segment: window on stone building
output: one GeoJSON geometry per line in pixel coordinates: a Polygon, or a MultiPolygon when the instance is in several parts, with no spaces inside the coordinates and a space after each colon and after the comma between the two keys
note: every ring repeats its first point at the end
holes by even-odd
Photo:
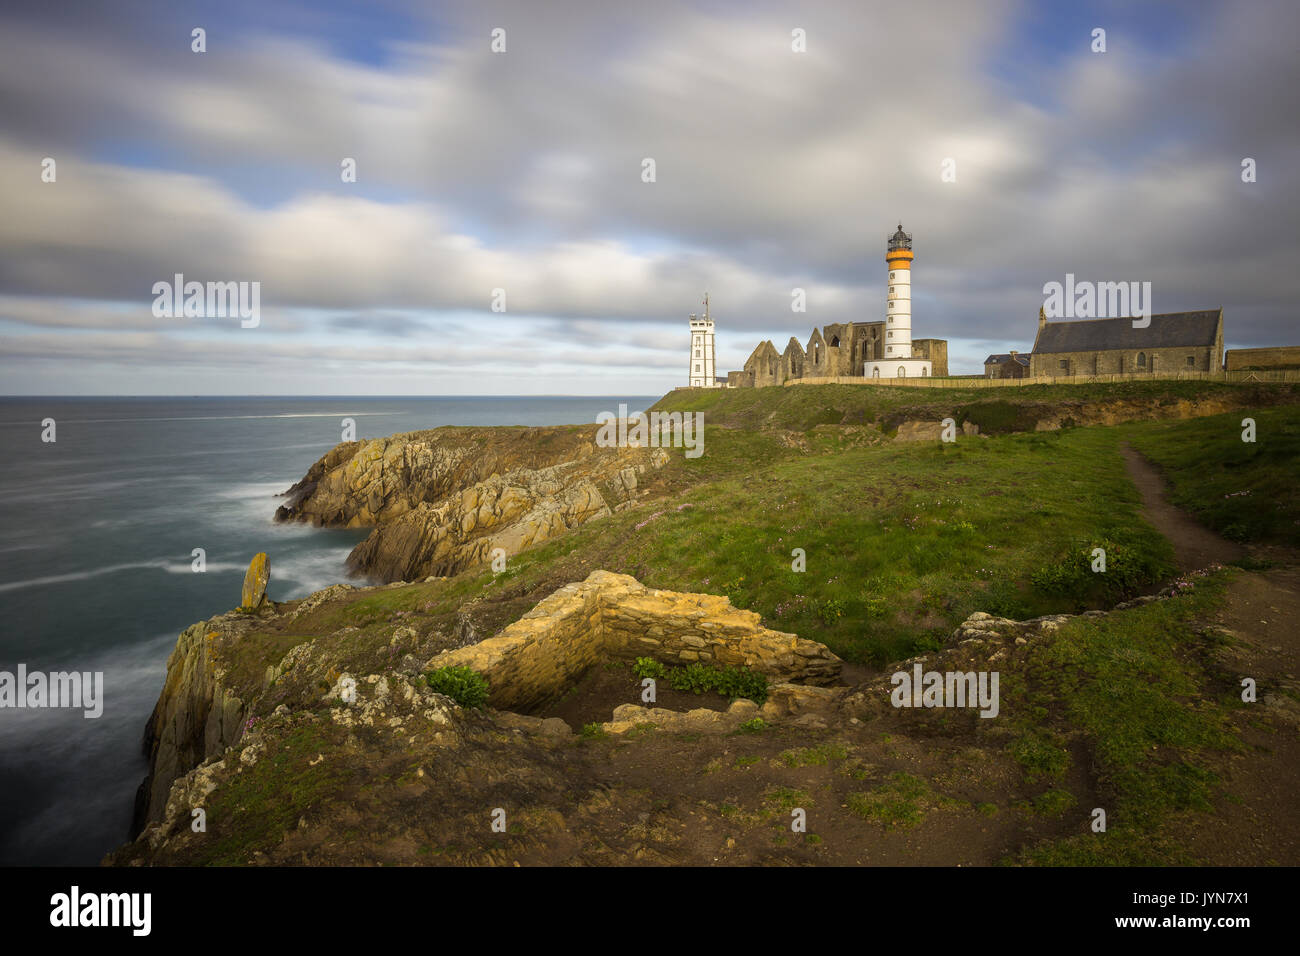
{"type": "Polygon", "coordinates": [[[887,337],[891,339],[893,334],[892,330],[887,332],[887,337]]]}
{"type": "Polygon", "coordinates": [[[1186,359],[1186,366],[1195,366],[1195,355],[1189,355],[1186,359]]]}
{"type": "Polygon", "coordinates": [[[837,347],[841,344],[838,336],[834,336],[831,341],[830,344],[831,347],[837,347]]]}
{"type": "Polygon", "coordinates": [[[880,378],[880,370],[879,366],[875,366],[872,370],[872,378],[880,378]]]}
{"type": "Polygon", "coordinates": [[[694,364],[694,370],[695,372],[699,372],[701,371],[701,367],[699,363],[694,364]]]}
{"type": "Polygon", "coordinates": [[[905,366],[899,366],[898,368],[897,377],[901,378],[906,376],[905,366]]]}
{"type": "Polygon", "coordinates": [[[1138,367],[1146,367],[1146,358],[1145,353],[1139,351],[1137,358],[1137,363],[1138,367]]]}
{"type": "Polygon", "coordinates": [[[1059,369],[1068,369],[1068,360],[1059,360],[1059,369]]]}

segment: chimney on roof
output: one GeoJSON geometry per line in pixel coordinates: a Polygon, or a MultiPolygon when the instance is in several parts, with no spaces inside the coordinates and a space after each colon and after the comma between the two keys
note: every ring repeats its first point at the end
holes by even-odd
{"type": "Polygon", "coordinates": [[[1010,350],[1009,354],[1012,359],[1014,359],[1018,353],[1017,352],[1016,350],[1010,350]]]}
{"type": "Polygon", "coordinates": [[[1038,326],[1040,330],[1047,324],[1047,319],[1045,313],[1045,308],[1040,306],[1040,309],[1038,319],[1038,326]]]}

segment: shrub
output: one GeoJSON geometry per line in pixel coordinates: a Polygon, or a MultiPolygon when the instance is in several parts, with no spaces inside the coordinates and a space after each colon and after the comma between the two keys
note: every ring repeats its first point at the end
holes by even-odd
{"type": "Polygon", "coordinates": [[[845,612],[844,602],[839,599],[832,598],[824,601],[817,601],[811,602],[810,607],[824,625],[831,626],[840,618],[844,616],[845,612]]]}
{"type": "Polygon", "coordinates": [[[1154,554],[1113,539],[1105,538],[1094,542],[1077,540],[1057,562],[1037,569],[1030,574],[1034,588],[1045,594],[1065,597],[1084,604],[1096,598],[1111,601],[1125,600],[1138,594],[1143,587],[1159,580],[1168,569],[1154,554]],[[1093,551],[1096,547],[1105,550],[1106,571],[1101,572],[1092,571],[1093,551]]]}
{"type": "Polygon", "coordinates": [[[661,681],[665,676],[666,668],[662,663],[653,658],[645,657],[638,657],[635,661],[632,668],[635,675],[640,678],[650,678],[661,681]]]}
{"type": "Polygon", "coordinates": [[[451,666],[433,670],[426,675],[427,684],[432,690],[450,697],[463,707],[480,708],[486,703],[489,695],[489,683],[486,677],[466,666],[451,666]]]}
{"type": "Polygon", "coordinates": [[[729,698],[744,698],[752,700],[761,705],[766,701],[768,693],[768,681],[764,674],[737,667],[718,667],[695,663],[685,666],[668,666],[652,658],[640,657],[633,663],[633,671],[637,677],[666,681],[669,687],[675,690],[700,694],[712,691],[729,698]]]}

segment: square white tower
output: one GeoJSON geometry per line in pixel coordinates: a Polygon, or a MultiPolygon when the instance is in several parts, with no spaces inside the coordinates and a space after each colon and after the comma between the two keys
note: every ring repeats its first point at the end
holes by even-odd
{"type": "Polygon", "coordinates": [[[717,386],[715,375],[715,336],[714,323],[708,312],[707,294],[704,302],[706,311],[702,317],[692,313],[689,318],[691,333],[691,350],[688,381],[691,387],[702,387],[711,388],[717,386]]]}

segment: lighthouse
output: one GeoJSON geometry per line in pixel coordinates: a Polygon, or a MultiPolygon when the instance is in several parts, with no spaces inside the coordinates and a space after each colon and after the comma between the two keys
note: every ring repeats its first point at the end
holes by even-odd
{"type": "Polygon", "coordinates": [[[900,222],[897,231],[887,241],[886,263],[888,272],[885,334],[883,360],[865,362],[864,375],[869,378],[896,378],[929,376],[931,372],[931,361],[912,357],[911,265],[914,258],[911,235],[904,232],[900,222]]]}
{"type": "Polygon", "coordinates": [[[717,387],[715,372],[715,325],[709,313],[708,293],[704,299],[705,312],[702,317],[690,313],[689,320],[691,335],[691,353],[689,379],[690,387],[701,387],[710,388],[717,387]]]}

